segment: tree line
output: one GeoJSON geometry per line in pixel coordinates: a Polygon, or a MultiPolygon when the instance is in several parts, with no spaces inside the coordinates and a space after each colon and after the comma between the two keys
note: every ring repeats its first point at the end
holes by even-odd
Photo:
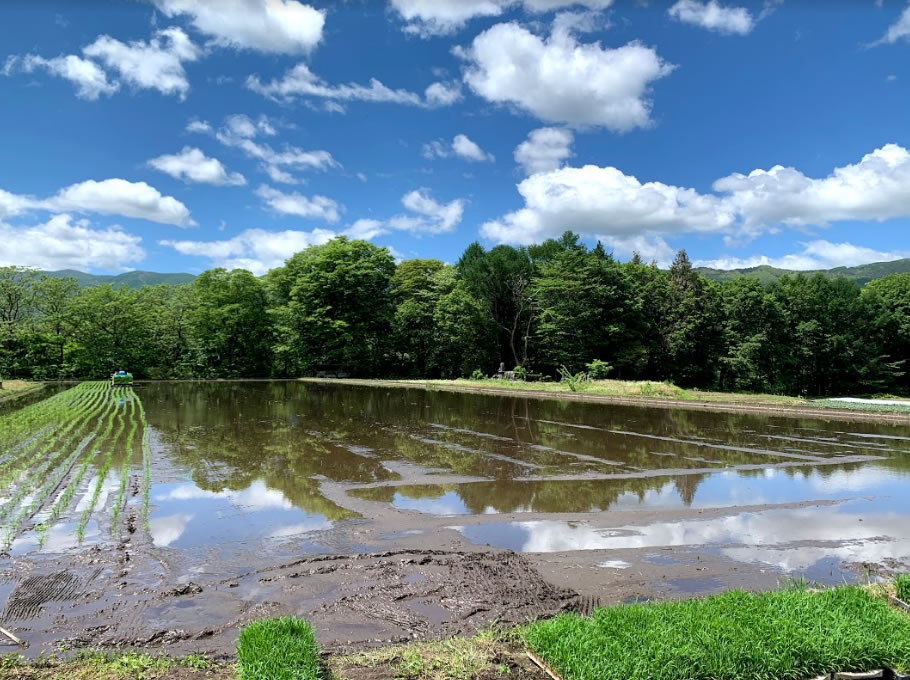
{"type": "Polygon", "coordinates": [[[0,376],[39,379],[99,378],[123,367],[142,379],[288,377],[326,373],[370,377],[451,378],[494,373],[500,364],[536,376],[554,376],[561,367],[577,372],[595,360],[609,364],[612,378],[668,380],[685,387],[812,395],[858,392],[906,392],[910,386],[904,361],[910,357],[910,274],[890,275],[861,287],[845,279],[801,275],[785,276],[768,287],[746,276],[719,285],[696,273],[683,250],[667,271],[636,257],[620,263],[599,244],[590,249],[569,231],[560,238],[527,247],[469,245],[454,266],[430,258],[396,262],[387,249],[342,237],[297,253],[262,278],[244,270],[209,269],[189,284],[149,286],[136,290],[106,286],[80,288],[74,279],[49,278],[24,267],[0,267],[0,376]]]}

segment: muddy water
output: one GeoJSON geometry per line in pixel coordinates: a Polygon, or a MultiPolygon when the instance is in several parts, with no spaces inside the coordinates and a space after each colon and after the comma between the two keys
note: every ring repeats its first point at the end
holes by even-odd
{"type": "Polygon", "coordinates": [[[256,615],[301,614],[313,619],[323,643],[342,647],[473,630],[493,620],[520,620],[572,607],[583,610],[599,602],[697,594],[729,587],[770,587],[795,576],[833,583],[910,567],[910,426],[580,403],[433,391],[288,382],[151,383],[136,387],[150,425],[150,478],[140,459],[114,455],[110,470],[87,473],[70,510],[39,534],[26,529],[12,545],[10,559],[0,559],[0,600],[41,602],[28,617],[0,613],[0,619],[31,634],[37,645],[173,646],[182,651],[230,651],[237,628],[256,615]],[[98,508],[80,539],[73,530],[91,489],[100,489],[98,508]],[[29,591],[56,580],[72,585],[73,595],[57,601],[29,591]],[[116,525],[110,512],[124,469],[129,470],[128,499],[116,525]],[[491,550],[515,551],[520,556],[488,556],[491,550]]]}

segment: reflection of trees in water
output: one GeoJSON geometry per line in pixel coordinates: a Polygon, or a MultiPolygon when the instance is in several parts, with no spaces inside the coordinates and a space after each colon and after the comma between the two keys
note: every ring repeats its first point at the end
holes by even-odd
{"type": "MultiPolygon", "coordinates": [[[[818,420],[570,402],[414,389],[349,386],[291,382],[205,383],[153,384],[141,387],[151,423],[174,448],[175,459],[192,469],[194,480],[205,489],[244,488],[254,479],[263,478],[269,486],[280,489],[299,507],[323,501],[311,476],[322,475],[337,481],[382,481],[398,478],[381,465],[381,460],[405,460],[425,467],[442,468],[460,474],[506,480],[532,474],[639,469],[677,469],[749,464],[769,465],[781,459],[769,455],[694,445],[702,437],[716,444],[783,451],[788,447],[815,454],[873,454],[889,457],[880,464],[894,470],[910,470],[910,442],[870,439],[868,444],[852,449],[816,439],[826,436],[846,444],[860,439],[845,432],[864,434],[908,434],[905,428],[869,423],[828,423],[818,420]],[[605,428],[689,440],[685,442],[657,440],[607,432],[605,428]],[[617,462],[622,466],[608,466],[563,455],[562,451],[617,462]],[[769,439],[766,434],[813,439],[817,441],[769,439]],[[539,467],[522,466],[507,459],[531,463],[539,467]],[[358,447],[364,455],[354,454],[348,447],[358,447]],[[567,425],[587,425],[598,429],[584,429],[567,425]],[[880,451],[881,446],[900,451],[880,451]]],[[[608,507],[622,491],[659,488],[667,477],[642,480],[598,480],[577,504],[608,507]],[[597,491],[606,495],[598,502],[597,491]]],[[[674,481],[684,502],[690,502],[701,476],[680,476],[674,481]]],[[[808,474],[808,469],[824,477],[855,466],[810,467],[783,468],[786,475],[808,474]]],[[[579,486],[574,482],[546,482],[558,485],[531,500],[564,494],[568,503],[579,486]]],[[[502,480],[502,492],[513,486],[502,480]]]]}
{"type": "Polygon", "coordinates": [[[654,477],[600,480],[510,481],[504,480],[447,485],[413,485],[376,487],[352,490],[351,494],[361,499],[389,502],[393,502],[396,492],[410,499],[438,499],[448,492],[455,492],[472,514],[481,514],[489,508],[501,513],[524,511],[561,513],[572,512],[606,511],[623,495],[632,493],[642,502],[648,492],[661,490],[672,483],[686,507],[692,504],[698,486],[708,475],[681,475],[676,477],[654,477]]]}

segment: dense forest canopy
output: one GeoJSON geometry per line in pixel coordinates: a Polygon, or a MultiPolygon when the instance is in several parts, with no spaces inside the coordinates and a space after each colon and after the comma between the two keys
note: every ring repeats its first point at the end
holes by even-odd
{"type": "Polygon", "coordinates": [[[600,244],[590,249],[569,231],[559,239],[527,247],[469,245],[454,266],[435,260],[408,260],[397,264],[387,249],[342,237],[297,253],[261,279],[244,270],[212,269],[186,284],[145,286],[137,290],[109,285],[81,289],[75,279],[49,277],[21,267],[0,268],[0,376],[41,379],[102,377],[121,367],[141,378],[295,377],[323,372],[368,377],[459,377],[494,372],[500,363],[539,375],[555,375],[560,366],[575,372],[596,359],[608,363],[615,378],[668,380],[687,387],[814,395],[878,391],[908,391],[904,361],[910,356],[910,274],[894,274],[871,282],[863,289],[848,279],[787,274],[767,287],[752,277],[720,283],[708,280],[695,270],[683,250],[667,272],[636,257],[620,264],[600,244]]]}

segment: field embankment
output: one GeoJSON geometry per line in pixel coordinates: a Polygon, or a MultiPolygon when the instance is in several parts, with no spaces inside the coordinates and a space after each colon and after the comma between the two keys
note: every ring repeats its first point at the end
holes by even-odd
{"type": "Polygon", "coordinates": [[[0,402],[30,393],[42,388],[42,383],[20,380],[5,380],[0,382],[0,402]]]}
{"type": "Polygon", "coordinates": [[[903,424],[910,423],[910,408],[885,405],[872,408],[867,406],[827,400],[818,402],[796,397],[765,394],[710,392],[684,389],[665,382],[604,380],[589,381],[582,390],[572,391],[563,383],[508,381],[494,379],[471,380],[467,379],[448,380],[316,378],[302,378],[298,380],[310,382],[466,392],[485,394],[511,394],[517,396],[573,401],[583,401],[737,413],[747,412],[777,414],[796,417],[805,416],[838,420],[860,420],[903,424]]]}

